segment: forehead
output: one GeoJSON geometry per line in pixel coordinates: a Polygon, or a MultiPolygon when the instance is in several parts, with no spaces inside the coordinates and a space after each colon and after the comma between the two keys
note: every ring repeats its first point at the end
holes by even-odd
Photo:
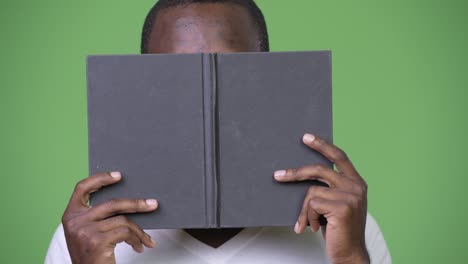
{"type": "Polygon", "coordinates": [[[154,24],[148,45],[149,53],[185,53],[208,52],[231,52],[254,51],[260,51],[260,43],[258,35],[251,16],[247,10],[243,7],[235,4],[217,3],[205,3],[203,4],[193,4],[168,8],[160,11],[154,24]]]}

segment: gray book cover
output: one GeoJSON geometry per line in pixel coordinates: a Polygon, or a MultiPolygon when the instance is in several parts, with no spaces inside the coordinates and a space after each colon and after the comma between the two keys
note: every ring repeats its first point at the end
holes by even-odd
{"type": "Polygon", "coordinates": [[[328,160],[302,143],[302,135],[308,131],[332,142],[331,55],[329,51],[303,52],[121,55],[117,56],[89,56],[87,61],[89,169],[90,175],[104,171],[121,171],[125,177],[121,182],[92,194],[91,203],[95,205],[112,198],[154,198],[159,200],[159,208],[153,213],[128,215],[130,219],[146,229],[169,228],[211,228],[267,226],[291,226],[295,223],[308,187],[319,182],[314,181],[279,183],[273,179],[273,171],[319,163],[333,166],[328,160]]]}

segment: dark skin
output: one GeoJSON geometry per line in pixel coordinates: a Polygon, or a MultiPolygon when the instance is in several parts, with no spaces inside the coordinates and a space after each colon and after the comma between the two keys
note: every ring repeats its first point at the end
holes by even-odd
{"type": "MultiPolygon", "coordinates": [[[[309,165],[300,168],[280,169],[274,173],[274,178],[280,182],[301,181],[311,179],[316,179],[327,183],[331,188],[311,187],[305,197],[302,210],[294,229],[297,234],[302,233],[309,223],[313,232],[320,230],[319,216],[324,215],[328,222],[327,226],[322,226],[322,233],[326,241],[327,255],[333,263],[370,263],[365,245],[364,234],[367,209],[367,186],[346,155],[341,149],[313,135],[305,134],[303,140],[304,144],[324,155],[336,165],[337,171],[319,164],[309,165]]],[[[62,218],[67,244],[73,263],[115,263],[114,249],[117,243],[126,242],[137,252],[143,252],[144,246],[151,248],[156,247],[156,242],[138,226],[121,214],[155,211],[158,206],[157,201],[153,199],[130,200],[126,199],[111,200],[92,208],[88,206],[89,195],[105,186],[119,182],[123,176],[118,172],[104,172],[84,179],[77,184],[62,218]]],[[[193,4],[188,6],[170,8],[160,12],[152,32],[149,44],[149,53],[249,52],[260,51],[257,32],[247,11],[237,5],[229,4],[193,4]]],[[[186,232],[202,242],[215,248],[223,244],[243,229],[185,229],[186,232]]]]}

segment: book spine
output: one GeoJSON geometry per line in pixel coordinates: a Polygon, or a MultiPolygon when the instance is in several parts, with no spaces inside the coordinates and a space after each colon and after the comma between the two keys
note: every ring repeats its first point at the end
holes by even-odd
{"type": "Polygon", "coordinates": [[[203,94],[204,138],[205,172],[205,195],[206,217],[206,226],[209,228],[214,228],[219,227],[219,207],[218,168],[217,164],[218,160],[218,145],[217,132],[218,128],[217,101],[217,87],[216,54],[202,54],[203,94]]]}
{"type": "Polygon", "coordinates": [[[211,58],[212,62],[212,79],[213,83],[212,90],[212,103],[213,129],[213,135],[214,158],[213,160],[214,166],[215,198],[215,206],[214,204],[215,212],[215,227],[219,228],[221,224],[220,221],[220,197],[221,193],[220,190],[219,155],[219,112],[218,108],[219,104],[218,81],[218,74],[217,53],[213,53],[211,58]]]}

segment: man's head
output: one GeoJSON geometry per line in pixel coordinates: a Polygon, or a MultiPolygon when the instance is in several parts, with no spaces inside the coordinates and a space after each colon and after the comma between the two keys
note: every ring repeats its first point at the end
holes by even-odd
{"type": "Polygon", "coordinates": [[[253,0],[159,0],[151,10],[146,18],[142,33],[141,48],[141,54],[154,53],[185,53],[208,52],[232,52],[269,51],[268,35],[265,21],[262,13],[253,0]]]}

